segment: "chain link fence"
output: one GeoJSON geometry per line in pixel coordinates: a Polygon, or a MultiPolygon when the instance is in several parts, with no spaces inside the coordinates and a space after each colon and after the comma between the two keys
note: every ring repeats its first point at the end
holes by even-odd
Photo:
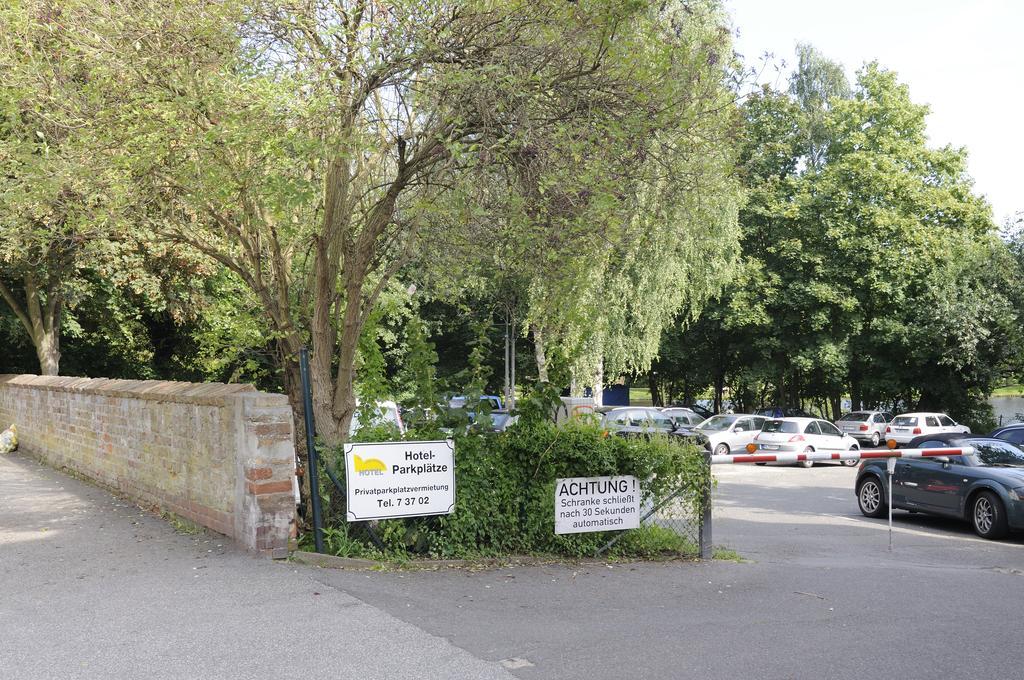
{"type": "MultiPolygon", "coordinates": [[[[647,503],[641,507],[641,529],[653,526],[669,530],[681,539],[679,555],[711,559],[711,519],[709,494],[706,490],[700,498],[693,495],[692,490],[682,486],[657,504],[647,503]]],[[[638,530],[627,530],[616,535],[597,552],[596,557],[608,554],[616,544],[627,538],[630,533],[638,530]]]]}

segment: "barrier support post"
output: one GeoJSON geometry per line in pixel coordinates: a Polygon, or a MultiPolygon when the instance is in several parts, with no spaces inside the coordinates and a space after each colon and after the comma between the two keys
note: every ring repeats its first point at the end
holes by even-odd
{"type": "Polygon", "coordinates": [[[893,534],[892,515],[892,480],[895,472],[896,462],[896,458],[889,458],[887,461],[887,479],[888,489],[886,498],[888,507],[889,551],[892,551],[893,534]]]}
{"type": "Polygon", "coordinates": [[[707,471],[707,480],[703,492],[700,525],[699,530],[699,557],[703,560],[713,559],[712,532],[712,500],[711,496],[713,484],[711,458],[711,451],[704,453],[704,459],[707,471]]]}

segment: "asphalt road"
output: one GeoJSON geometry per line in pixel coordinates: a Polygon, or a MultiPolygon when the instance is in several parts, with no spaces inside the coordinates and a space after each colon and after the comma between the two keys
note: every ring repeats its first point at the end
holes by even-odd
{"type": "Polygon", "coordinates": [[[533,567],[478,572],[368,573],[321,571],[318,578],[487,660],[519,659],[518,677],[593,680],[631,678],[918,678],[1019,676],[1024,658],[1020,643],[1024,582],[1024,540],[1019,536],[1001,543],[982,541],[958,523],[896,512],[892,552],[886,522],[860,516],[852,491],[855,469],[824,465],[812,469],[741,466],[716,468],[715,541],[739,552],[748,562],[680,563],[533,567]]]}
{"type": "Polygon", "coordinates": [[[398,678],[542,678],[604,680],[628,678],[871,678],[1018,677],[1021,672],[1021,606],[1024,601],[1024,539],[994,543],[978,540],[961,524],[897,512],[892,552],[885,522],[860,517],[851,491],[854,469],[826,466],[811,469],[734,466],[716,468],[715,541],[739,552],[746,562],[598,564],[419,572],[331,571],[252,558],[211,534],[177,534],[167,523],[95,488],[16,456],[0,458],[0,678],[398,678]]]}
{"type": "Polygon", "coordinates": [[[179,534],[165,521],[99,489],[60,474],[21,456],[0,456],[0,680],[75,679],[229,679],[298,678],[315,680],[374,679],[511,678],[499,663],[482,660],[338,589],[323,586],[308,568],[246,555],[217,534],[179,534]]]}

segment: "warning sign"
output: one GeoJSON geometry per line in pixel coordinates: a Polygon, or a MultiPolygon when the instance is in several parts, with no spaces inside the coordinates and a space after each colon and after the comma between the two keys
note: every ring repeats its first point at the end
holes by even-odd
{"type": "Polygon", "coordinates": [[[451,514],[455,501],[454,446],[452,440],[444,441],[368,443],[349,444],[345,446],[345,454],[348,521],[358,521],[443,514],[451,514]]]}
{"type": "Polygon", "coordinates": [[[576,478],[557,479],[555,489],[555,534],[565,534],[638,528],[640,519],[640,492],[636,478],[632,476],[576,478]]]}

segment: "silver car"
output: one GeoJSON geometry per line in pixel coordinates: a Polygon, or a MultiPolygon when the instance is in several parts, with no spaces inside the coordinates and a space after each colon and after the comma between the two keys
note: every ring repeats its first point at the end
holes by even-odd
{"type": "Polygon", "coordinates": [[[878,447],[885,439],[885,432],[887,425],[893,420],[893,415],[887,412],[873,411],[855,411],[844,415],[834,423],[844,433],[849,435],[861,442],[866,443],[873,447],[878,447]]]}

